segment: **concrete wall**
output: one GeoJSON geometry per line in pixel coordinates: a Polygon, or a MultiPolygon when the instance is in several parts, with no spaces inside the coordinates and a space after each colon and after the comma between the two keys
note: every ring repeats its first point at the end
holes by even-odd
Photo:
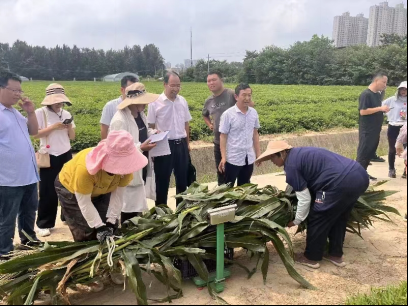
{"type": "MultiPolygon", "coordinates": [[[[283,139],[288,141],[292,145],[297,147],[302,146],[306,146],[321,147],[350,158],[355,159],[358,145],[358,131],[351,131],[333,134],[322,134],[302,136],[284,135],[286,136],[278,136],[274,139],[283,139]]],[[[215,162],[214,163],[213,145],[197,148],[192,150],[192,160],[197,169],[198,181],[201,183],[211,182],[216,181],[215,162]]],[[[387,130],[384,126],[380,147],[378,151],[380,155],[384,155],[388,154],[387,130]]],[[[283,171],[278,169],[270,163],[269,163],[256,170],[255,175],[260,175],[279,171],[283,171]]],[[[262,151],[265,150],[269,140],[265,140],[261,142],[262,151]]]]}

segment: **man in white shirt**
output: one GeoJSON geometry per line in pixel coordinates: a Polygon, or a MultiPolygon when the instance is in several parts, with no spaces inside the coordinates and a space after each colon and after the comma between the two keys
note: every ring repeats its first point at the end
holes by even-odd
{"type": "Polygon", "coordinates": [[[250,107],[252,99],[252,90],[248,84],[241,84],[236,88],[235,97],[237,101],[236,105],[228,110],[222,115],[220,124],[221,142],[221,148],[222,160],[219,166],[219,171],[225,174],[225,182],[233,187],[238,178],[238,187],[250,183],[251,178],[254,170],[254,164],[257,159],[261,155],[259,133],[260,125],[258,113],[254,108],[250,107]]]}
{"type": "Polygon", "coordinates": [[[109,130],[110,124],[113,118],[117,111],[118,106],[126,97],[125,91],[127,87],[140,81],[134,76],[129,75],[122,78],[121,83],[121,96],[117,99],[111,101],[107,103],[103,109],[102,116],[100,121],[101,129],[101,139],[103,140],[107,138],[109,130]]]}
{"type": "Polygon", "coordinates": [[[192,119],[187,102],[182,96],[178,95],[181,89],[181,83],[179,75],[173,72],[169,72],[164,79],[164,93],[160,96],[158,100],[150,104],[148,110],[148,123],[150,128],[164,132],[169,131],[168,135],[171,154],[167,156],[155,157],[154,162],[154,169],[156,177],[156,192],[157,194],[156,205],[166,204],[167,206],[171,175],[173,171],[176,179],[176,184],[177,194],[184,192],[187,188],[189,158],[190,127],[189,123],[192,119]]]}

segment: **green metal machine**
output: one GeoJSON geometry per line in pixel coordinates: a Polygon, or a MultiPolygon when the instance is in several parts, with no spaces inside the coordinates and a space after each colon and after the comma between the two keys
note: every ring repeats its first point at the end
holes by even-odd
{"type": "MultiPolygon", "coordinates": [[[[208,211],[210,225],[217,225],[217,254],[216,273],[210,274],[209,281],[210,283],[215,282],[215,289],[217,293],[223,292],[225,288],[225,280],[231,276],[230,270],[225,268],[225,259],[224,255],[225,247],[225,223],[233,221],[235,218],[235,216],[237,205],[234,204],[214,209],[208,211]]],[[[194,282],[197,286],[201,288],[207,286],[207,283],[199,277],[194,278],[194,282]]]]}

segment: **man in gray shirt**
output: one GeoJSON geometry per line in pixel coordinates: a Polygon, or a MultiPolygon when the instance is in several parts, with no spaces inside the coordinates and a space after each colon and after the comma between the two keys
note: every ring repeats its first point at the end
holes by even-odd
{"type": "Polygon", "coordinates": [[[102,116],[100,121],[101,129],[101,139],[103,140],[107,138],[110,124],[115,114],[116,114],[118,105],[126,98],[125,91],[127,87],[140,81],[134,76],[129,75],[122,78],[121,83],[121,96],[117,99],[111,101],[107,103],[103,109],[102,116]]]}
{"type": "Polygon", "coordinates": [[[214,133],[214,153],[218,177],[218,184],[221,185],[225,184],[225,179],[224,174],[220,173],[218,168],[222,159],[220,145],[220,134],[219,129],[221,117],[224,112],[236,104],[235,94],[233,90],[225,88],[223,82],[221,73],[217,72],[212,72],[208,75],[207,84],[210,90],[213,94],[207,99],[202,113],[204,120],[207,125],[214,133]]]}

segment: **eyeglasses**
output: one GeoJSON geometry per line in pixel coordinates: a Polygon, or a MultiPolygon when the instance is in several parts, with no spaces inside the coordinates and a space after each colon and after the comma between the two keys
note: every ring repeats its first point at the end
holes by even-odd
{"type": "Polygon", "coordinates": [[[24,93],[25,92],[21,90],[17,90],[2,86],[0,86],[0,87],[8,90],[14,93],[15,94],[23,95],[24,93]]]}
{"type": "Polygon", "coordinates": [[[170,88],[174,88],[174,89],[178,88],[181,89],[181,85],[177,85],[171,84],[172,85],[168,84],[166,85],[170,87],[170,88]]]}

